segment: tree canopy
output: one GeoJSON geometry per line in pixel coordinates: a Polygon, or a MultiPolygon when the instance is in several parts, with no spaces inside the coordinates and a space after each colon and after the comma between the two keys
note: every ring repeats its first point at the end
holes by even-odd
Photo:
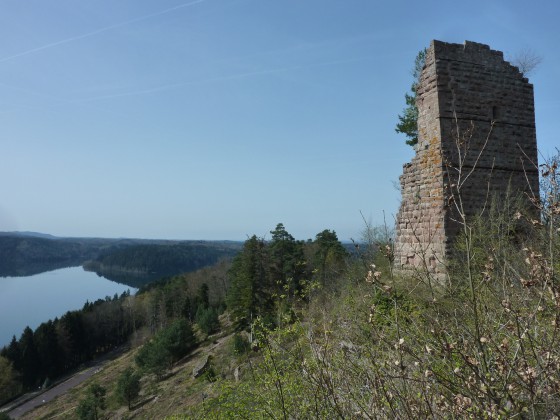
{"type": "Polygon", "coordinates": [[[344,265],[347,254],[334,231],[325,230],[316,235],[315,241],[304,242],[295,240],[286,230],[283,224],[279,223],[271,233],[272,237],[269,241],[253,236],[245,242],[243,250],[236,257],[229,272],[231,282],[227,298],[227,305],[239,326],[247,325],[252,318],[260,317],[272,324],[277,323],[283,315],[288,314],[295,301],[304,299],[306,289],[311,281],[316,281],[325,287],[344,265]]]}

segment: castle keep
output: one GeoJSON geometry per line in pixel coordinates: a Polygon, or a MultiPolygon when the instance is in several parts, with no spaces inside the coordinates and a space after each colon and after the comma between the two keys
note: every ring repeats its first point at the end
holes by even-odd
{"type": "Polygon", "coordinates": [[[508,190],[538,196],[539,182],[538,176],[533,87],[517,68],[504,61],[502,52],[492,50],[486,45],[470,42],[453,44],[433,40],[427,53],[417,92],[418,124],[419,138],[414,158],[404,168],[400,181],[402,200],[397,219],[397,233],[395,245],[395,264],[398,269],[426,268],[435,273],[444,273],[446,260],[461,228],[457,211],[459,205],[468,218],[480,213],[494,196],[503,197],[508,190]]]}

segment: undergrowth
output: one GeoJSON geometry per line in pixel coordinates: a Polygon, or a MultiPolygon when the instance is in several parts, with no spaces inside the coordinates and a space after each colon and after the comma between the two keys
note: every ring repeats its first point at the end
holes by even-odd
{"type": "MultiPolygon", "coordinates": [[[[291,322],[273,330],[255,323],[257,349],[240,363],[245,367],[239,383],[225,375],[214,384],[215,395],[183,415],[187,418],[268,418],[283,419],[306,418],[558,418],[560,414],[560,286],[558,277],[560,250],[560,208],[557,182],[545,200],[535,199],[538,210],[525,211],[510,201],[493,205],[488,217],[466,221],[446,282],[424,281],[431,273],[405,278],[394,275],[387,264],[371,261],[365,266],[358,261],[348,272],[349,276],[338,289],[316,292],[306,308],[291,322]]],[[[551,163],[542,167],[542,174],[554,183],[558,178],[557,166],[551,163]]],[[[391,258],[390,248],[381,247],[386,253],[377,253],[377,257],[391,258]]]]}

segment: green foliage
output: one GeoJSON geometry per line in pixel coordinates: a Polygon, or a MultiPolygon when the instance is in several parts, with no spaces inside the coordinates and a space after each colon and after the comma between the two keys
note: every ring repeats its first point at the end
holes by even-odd
{"type": "Polygon", "coordinates": [[[77,410],[78,417],[82,420],[98,420],[100,417],[101,411],[106,408],[105,398],[106,392],[105,388],[93,382],[86,390],[86,397],[80,401],[77,410]]]}
{"type": "Polygon", "coordinates": [[[316,235],[314,258],[315,266],[318,271],[319,278],[323,286],[325,285],[334,278],[339,277],[345,268],[346,264],[347,252],[338,239],[335,231],[325,230],[316,235]]]}
{"type": "Polygon", "coordinates": [[[210,303],[209,302],[209,289],[208,284],[204,283],[199,287],[197,298],[199,306],[201,306],[205,309],[209,307],[210,303]]]}
{"type": "MultiPolygon", "coordinates": [[[[86,302],[81,310],[68,312],[59,319],[42,323],[35,331],[26,328],[19,340],[14,336],[9,345],[0,349],[0,402],[16,397],[26,390],[49,383],[85,362],[101,355],[128,341],[132,333],[141,331],[145,327],[149,327],[154,333],[167,325],[170,329],[158,335],[157,343],[147,344],[140,362],[147,370],[161,375],[176,361],[197,345],[189,321],[173,321],[178,318],[187,318],[193,321],[198,307],[207,308],[198,315],[203,329],[209,333],[219,330],[216,308],[223,304],[227,287],[227,271],[231,263],[224,259],[214,266],[205,268],[193,273],[177,276],[145,288],[144,292],[132,296],[128,292],[92,302],[86,302]]],[[[236,245],[228,248],[236,249],[236,245]]]]}
{"type": "Polygon", "coordinates": [[[411,95],[407,93],[405,96],[406,107],[403,111],[402,115],[398,115],[399,121],[396,126],[395,131],[407,135],[406,145],[415,146],[418,141],[418,109],[416,105],[416,94],[411,95]]]}
{"type": "Polygon", "coordinates": [[[285,229],[284,224],[278,223],[274,231],[271,231],[272,239],[269,245],[270,253],[270,273],[272,285],[276,286],[274,292],[278,295],[285,294],[291,300],[299,293],[301,292],[302,284],[307,276],[307,264],[304,253],[304,243],[301,241],[296,241],[285,229]]]}
{"type": "Polygon", "coordinates": [[[62,349],[59,343],[55,322],[49,321],[41,324],[34,332],[34,341],[36,346],[39,359],[39,365],[37,373],[42,377],[49,378],[55,378],[60,370],[62,362],[60,357],[62,349]]]}
{"type": "Polygon", "coordinates": [[[115,392],[119,401],[123,403],[127,404],[129,410],[131,410],[133,401],[138,397],[141,388],[140,381],[140,375],[136,372],[130,366],[118,378],[115,392]]]}
{"type": "Polygon", "coordinates": [[[168,327],[158,333],[156,339],[162,342],[165,347],[170,353],[174,361],[178,360],[187,354],[191,350],[196,347],[196,338],[189,322],[184,319],[177,319],[171,323],[168,327]]]}
{"type": "Polygon", "coordinates": [[[209,382],[215,382],[217,379],[217,375],[215,370],[212,364],[210,364],[201,377],[205,380],[209,382]]]}
{"type": "Polygon", "coordinates": [[[53,239],[25,236],[8,236],[0,235],[0,277],[9,276],[27,276],[42,272],[60,268],[79,265],[88,259],[93,258],[98,254],[100,248],[103,244],[96,240],[59,238],[53,239]]]}
{"type": "MultiPolygon", "coordinates": [[[[484,218],[469,220],[456,248],[456,259],[447,282],[436,282],[429,271],[401,279],[383,268],[335,290],[324,288],[313,295],[306,310],[291,323],[270,328],[258,317],[253,324],[260,351],[249,354],[248,371],[240,383],[222,381],[215,398],[208,400],[197,414],[202,417],[211,413],[219,413],[218,418],[553,418],[560,413],[560,326],[559,240],[558,199],[551,198],[550,203],[538,209],[544,214],[539,221],[534,211],[520,208],[514,196],[489,204],[484,218]]],[[[553,164],[547,163],[546,171],[558,171],[553,164]]]]}
{"type": "Polygon", "coordinates": [[[14,397],[19,394],[21,386],[17,378],[17,372],[14,370],[13,365],[6,357],[0,356],[0,405],[10,400],[14,397]]]}
{"type": "Polygon", "coordinates": [[[412,94],[405,93],[405,97],[406,107],[403,111],[402,115],[397,116],[399,120],[394,131],[405,134],[407,138],[406,144],[413,146],[417,144],[418,140],[418,109],[416,105],[417,89],[420,79],[421,72],[425,62],[427,49],[423,49],[417,54],[413,71],[413,83],[411,89],[412,94]]]}
{"type": "Polygon", "coordinates": [[[242,252],[237,255],[233,261],[229,274],[231,279],[231,283],[227,298],[227,303],[235,319],[242,324],[248,324],[252,316],[255,316],[261,312],[270,308],[270,295],[267,291],[268,282],[267,269],[267,250],[264,241],[254,235],[245,242],[242,252]]]}
{"type": "Polygon", "coordinates": [[[145,344],[140,350],[136,356],[135,361],[140,368],[149,373],[153,373],[160,377],[171,367],[172,363],[180,359],[196,346],[196,338],[188,321],[184,319],[177,319],[167,327],[157,333],[152,340],[145,344]]]}
{"type": "Polygon", "coordinates": [[[232,350],[235,355],[242,355],[248,352],[251,348],[251,344],[250,344],[248,339],[243,335],[239,333],[235,333],[233,337],[232,346],[232,350]]]}
{"type": "Polygon", "coordinates": [[[162,342],[156,339],[152,339],[142,347],[136,356],[135,361],[139,368],[146,373],[152,373],[161,378],[165,372],[172,366],[172,357],[170,351],[166,348],[162,342]]]}
{"type": "Polygon", "coordinates": [[[414,313],[415,305],[408,295],[399,290],[394,290],[389,293],[384,290],[375,288],[371,298],[370,315],[367,321],[378,326],[392,326],[397,318],[400,322],[406,325],[410,322],[410,316],[414,313]]]}
{"type": "Polygon", "coordinates": [[[212,307],[204,308],[203,306],[199,306],[196,314],[195,319],[201,331],[208,335],[218,331],[220,326],[218,310],[212,307]]]}
{"type": "Polygon", "coordinates": [[[192,271],[217,263],[219,259],[234,256],[237,252],[236,247],[210,243],[206,244],[198,244],[188,243],[164,244],[153,244],[137,245],[118,250],[112,250],[85,264],[84,268],[92,271],[103,272],[114,272],[156,273],[161,277],[192,271]]]}
{"type": "Polygon", "coordinates": [[[335,231],[325,230],[317,234],[315,241],[306,243],[295,240],[286,230],[280,222],[272,232],[272,240],[268,243],[254,236],[245,242],[243,250],[235,258],[229,273],[231,283],[227,298],[227,304],[238,327],[246,326],[259,316],[270,325],[281,325],[283,318],[293,316],[293,307],[308,299],[312,284],[317,280],[324,285],[344,271],[348,254],[338,239],[335,231]]]}
{"type": "Polygon", "coordinates": [[[26,327],[18,343],[21,353],[21,367],[22,381],[25,388],[33,388],[38,385],[38,380],[36,373],[39,367],[39,358],[33,335],[33,331],[28,327],[26,327]]]}

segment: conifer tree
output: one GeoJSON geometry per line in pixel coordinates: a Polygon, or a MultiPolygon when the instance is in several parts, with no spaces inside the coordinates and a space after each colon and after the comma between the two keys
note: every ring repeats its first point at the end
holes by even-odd
{"type": "Polygon", "coordinates": [[[77,410],[78,417],[83,420],[98,420],[100,417],[100,412],[106,408],[105,398],[106,392],[105,388],[93,382],[88,388],[86,392],[86,396],[79,404],[77,410]]]}
{"type": "Polygon", "coordinates": [[[19,341],[19,346],[21,350],[21,370],[23,383],[26,388],[32,388],[36,386],[38,381],[37,373],[39,369],[39,356],[35,344],[33,336],[33,332],[30,327],[26,327],[19,341]]]}
{"type": "Polygon", "coordinates": [[[407,138],[406,143],[411,146],[415,146],[418,141],[418,109],[416,105],[417,90],[420,80],[420,76],[425,63],[426,53],[427,49],[423,49],[417,54],[414,67],[412,72],[413,78],[413,82],[411,89],[412,94],[405,93],[405,101],[407,106],[403,111],[402,115],[397,116],[399,120],[394,131],[405,134],[407,138]]]}
{"type": "Polygon", "coordinates": [[[252,316],[263,315],[270,309],[271,301],[269,290],[268,262],[266,245],[263,240],[254,235],[245,242],[243,249],[236,257],[229,272],[231,283],[227,299],[228,306],[239,323],[243,324],[247,324],[252,316]]]}
{"type": "Polygon", "coordinates": [[[294,239],[292,235],[287,232],[283,224],[279,223],[274,231],[271,231],[272,239],[270,243],[270,273],[272,282],[275,283],[275,293],[285,293],[287,288],[291,295],[298,292],[301,286],[300,282],[302,281],[305,275],[306,266],[303,248],[303,243],[294,239]]]}
{"type": "Polygon", "coordinates": [[[343,269],[347,255],[347,252],[338,239],[336,232],[325,229],[316,235],[314,261],[315,259],[315,266],[318,271],[319,277],[324,286],[330,277],[337,274],[343,269]]]}
{"type": "Polygon", "coordinates": [[[131,367],[129,367],[120,375],[117,382],[116,393],[117,397],[119,401],[127,404],[129,410],[131,410],[133,401],[138,397],[141,388],[140,379],[140,375],[131,367]]]}

